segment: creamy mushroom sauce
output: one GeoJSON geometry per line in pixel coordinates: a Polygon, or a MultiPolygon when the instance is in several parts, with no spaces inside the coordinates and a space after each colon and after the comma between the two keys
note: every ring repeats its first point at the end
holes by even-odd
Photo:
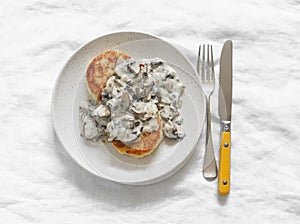
{"type": "Polygon", "coordinates": [[[138,62],[133,59],[129,59],[125,61],[120,56],[116,64],[114,75],[107,80],[106,85],[101,94],[101,101],[97,103],[91,100],[80,104],[81,134],[84,139],[95,142],[103,137],[107,137],[108,141],[119,140],[125,143],[133,143],[139,141],[142,133],[157,131],[159,127],[157,120],[159,114],[163,121],[163,132],[166,137],[173,139],[179,139],[184,137],[182,126],[183,119],[180,114],[180,108],[182,103],[180,99],[185,87],[178,78],[175,70],[160,59],[151,59],[138,62]]]}

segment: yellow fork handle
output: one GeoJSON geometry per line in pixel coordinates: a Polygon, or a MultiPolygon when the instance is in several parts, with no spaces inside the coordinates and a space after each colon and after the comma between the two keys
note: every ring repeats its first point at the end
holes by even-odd
{"type": "Polygon", "coordinates": [[[231,136],[230,132],[222,132],[221,135],[220,155],[219,171],[218,188],[219,194],[223,196],[229,194],[230,190],[230,158],[231,140],[231,136]]]}

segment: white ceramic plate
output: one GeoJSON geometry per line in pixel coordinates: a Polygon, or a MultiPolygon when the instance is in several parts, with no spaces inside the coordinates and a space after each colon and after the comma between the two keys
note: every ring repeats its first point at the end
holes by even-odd
{"type": "Polygon", "coordinates": [[[119,33],[101,37],[85,45],[71,57],[59,75],[54,91],[52,105],[53,123],[58,137],[64,147],[70,155],[77,163],[90,172],[100,177],[121,183],[138,185],[156,182],[169,176],[175,172],[184,165],[191,155],[200,135],[204,119],[205,103],[201,88],[199,87],[197,79],[193,78],[195,71],[188,60],[178,50],[168,43],[150,35],[138,33],[127,32],[125,33],[119,33]],[[139,159],[135,159],[125,155],[120,155],[108,144],[99,143],[97,145],[84,142],[79,135],[78,118],[78,109],[79,103],[88,95],[85,88],[84,77],[86,68],[90,60],[103,51],[112,48],[122,50],[137,59],[145,58],[160,57],[171,63],[179,67],[177,72],[182,81],[186,85],[186,89],[183,99],[183,106],[182,111],[184,119],[184,126],[187,136],[181,141],[170,144],[170,142],[164,141],[154,153],[146,157],[139,159]]]}

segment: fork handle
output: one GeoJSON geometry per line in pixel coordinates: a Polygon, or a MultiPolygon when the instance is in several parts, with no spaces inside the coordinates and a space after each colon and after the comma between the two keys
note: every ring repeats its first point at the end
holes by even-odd
{"type": "Polygon", "coordinates": [[[206,101],[207,125],[207,129],[206,142],[204,159],[203,168],[203,175],[205,179],[211,180],[215,179],[217,176],[217,167],[214,152],[212,141],[211,126],[211,122],[210,103],[210,97],[208,97],[207,99],[206,97],[206,101]]]}

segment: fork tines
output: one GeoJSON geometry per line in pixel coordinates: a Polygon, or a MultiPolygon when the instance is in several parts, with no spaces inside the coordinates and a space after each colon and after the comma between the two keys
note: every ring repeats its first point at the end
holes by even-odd
{"type": "Polygon", "coordinates": [[[206,44],[208,45],[202,44],[204,45],[199,45],[198,55],[197,64],[197,68],[198,74],[200,74],[202,80],[214,80],[214,67],[213,52],[212,45],[206,44]],[[206,55],[206,59],[205,57],[206,55]]]}

